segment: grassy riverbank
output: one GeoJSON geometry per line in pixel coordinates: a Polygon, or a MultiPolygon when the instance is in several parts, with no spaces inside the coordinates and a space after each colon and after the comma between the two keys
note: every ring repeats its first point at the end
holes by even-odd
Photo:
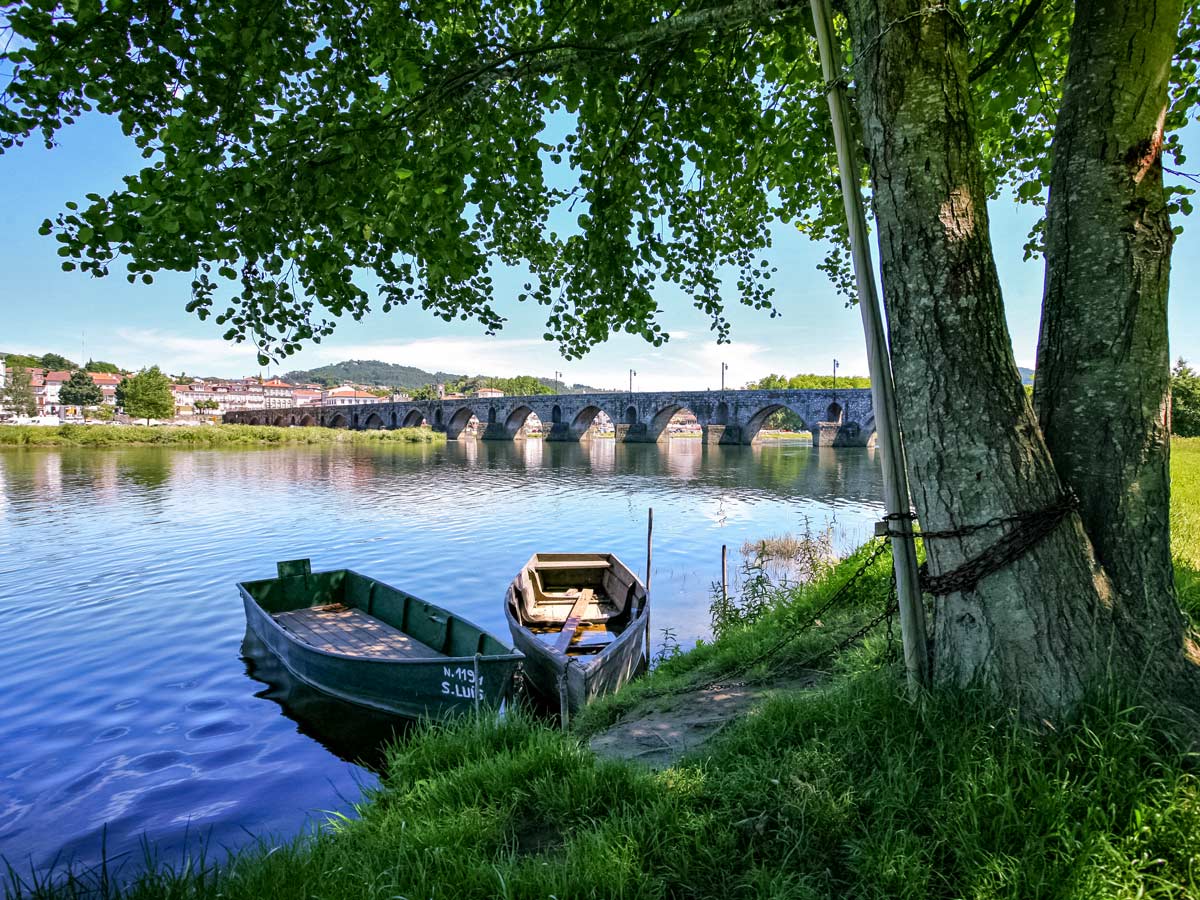
{"type": "MultiPolygon", "coordinates": [[[[1172,743],[1170,725],[1114,696],[1097,698],[1072,727],[1035,733],[973,694],[937,695],[918,705],[908,703],[885,626],[840,653],[828,652],[880,612],[889,591],[889,558],[877,558],[814,627],[782,647],[778,640],[825,606],[867,558],[864,549],[809,586],[787,590],[754,623],[726,628],[721,639],[666,660],[647,678],[586,710],[569,735],[520,715],[420,730],[392,751],[384,784],[360,805],[357,819],[338,819],[315,835],[243,853],[221,867],[149,872],[122,892],[109,886],[106,895],[142,898],[547,898],[971,898],[985,900],[1200,897],[1200,771],[1195,754],[1172,743]],[[641,703],[672,704],[681,688],[722,676],[786,680],[803,667],[818,667],[829,674],[813,689],[782,692],[750,715],[726,725],[706,747],[662,772],[596,758],[585,740],[641,703]]],[[[1190,567],[1200,555],[1200,442],[1177,442],[1173,465],[1175,553],[1190,567]]],[[[99,885],[95,876],[41,894],[56,897],[82,895],[99,885]]]]}
{"type": "Polygon", "coordinates": [[[229,446],[263,446],[293,444],[433,443],[445,441],[445,435],[427,428],[361,431],[313,427],[282,427],[226,424],[206,426],[154,426],[66,425],[55,427],[25,426],[0,426],[0,447],[48,447],[65,446],[102,447],[158,445],[165,446],[216,447],[229,446]]]}
{"type": "Polygon", "coordinates": [[[1196,627],[1200,628],[1200,438],[1175,439],[1172,444],[1172,495],[1171,514],[1172,548],[1176,570],[1176,583],[1181,605],[1196,627]]]}

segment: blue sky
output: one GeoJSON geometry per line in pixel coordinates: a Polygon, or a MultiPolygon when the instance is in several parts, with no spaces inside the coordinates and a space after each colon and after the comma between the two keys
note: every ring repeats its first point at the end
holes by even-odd
{"type": "MultiPolygon", "coordinates": [[[[498,336],[489,337],[474,323],[445,323],[414,307],[342,324],[334,336],[286,361],[277,371],[314,366],[349,358],[372,359],[469,374],[564,374],[565,380],[604,388],[627,385],[629,367],[637,369],[635,389],[701,389],[719,386],[721,361],[730,364],[726,383],[739,385],[768,373],[828,372],[835,357],[843,374],[867,373],[859,310],[847,307],[816,267],[823,250],[786,226],[779,226],[769,260],[778,267],[776,304],[783,315],[776,319],[740,306],[730,310],[734,343],[718,347],[704,318],[679,291],[664,287],[660,294],[661,320],[673,339],[658,349],[633,336],[617,335],[579,361],[563,362],[553,345],[542,340],[544,313],[536,306],[501,300],[498,305],[510,321],[498,336]]],[[[222,341],[220,326],[200,321],[183,310],[189,298],[187,276],[159,276],[153,285],[129,285],[118,266],[115,275],[101,280],[61,271],[55,240],[36,234],[40,221],[60,211],[64,202],[118,186],[120,177],[139,168],[143,161],[112,121],[92,117],[62,134],[59,147],[49,152],[35,141],[0,158],[0,350],[94,357],[133,367],[156,364],[171,372],[231,376],[260,372],[252,350],[222,341]]],[[[1003,200],[991,204],[992,230],[1017,362],[1031,367],[1035,356],[1043,271],[1040,261],[1022,262],[1022,248],[1034,211],[1003,200]]],[[[1173,355],[1200,362],[1200,309],[1194,301],[1200,277],[1200,216],[1192,216],[1174,251],[1170,324],[1173,355]]],[[[501,271],[496,276],[498,297],[516,296],[521,278],[501,271]]],[[[1188,129],[1193,148],[1200,139],[1200,126],[1188,129]]]]}

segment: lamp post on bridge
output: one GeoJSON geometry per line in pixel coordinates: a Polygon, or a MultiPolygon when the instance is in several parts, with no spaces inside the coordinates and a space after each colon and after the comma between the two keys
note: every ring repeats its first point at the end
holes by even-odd
{"type": "Polygon", "coordinates": [[[638,374],[632,367],[629,371],[629,392],[631,396],[633,392],[633,378],[638,374]]]}
{"type": "Polygon", "coordinates": [[[560,380],[562,377],[562,373],[558,371],[555,371],[555,393],[558,394],[560,393],[560,380]]]}
{"type": "Polygon", "coordinates": [[[726,362],[721,362],[721,391],[724,392],[725,388],[725,373],[729,367],[726,362]]]}
{"type": "Polygon", "coordinates": [[[836,376],[837,370],[839,366],[838,360],[835,358],[833,361],[833,382],[832,391],[836,394],[836,376]]]}

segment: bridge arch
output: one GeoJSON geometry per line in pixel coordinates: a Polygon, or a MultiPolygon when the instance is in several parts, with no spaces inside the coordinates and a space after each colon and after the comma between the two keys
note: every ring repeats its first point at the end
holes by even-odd
{"type": "Polygon", "coordinates": [[[574,416],[569,426],[570,435],[573,440],[579,440],[584,439],[596,433],[595,429],[601,416],[611,422],[613,417],[600,407],[595,405],[587,405],[574,416]]]}
{"type": "Polygon", "coordinates": [[[333,428],[350,428],[350,421],[344,413],[336,413],[327,422],[328,427],[333,428]]]}
{"type": "Polygon", "coordinates": [[[444,410],[439,406],[434,412],[434,418],[433,427],[442,427],[444,424],[444,410]]]}
{"type": "Polygon", "coordinates": [[[371,412],[367,417],[362,427],[366,430],[382,430],[385,426],[384,420],[379,413],[371,412]]]}
{"type": "Polygon", "coordinates": [[[717,405],[712,416],[711,424],[722,425],[727,425],[729,420],[729,406],[727,402],[721,400],[717,405]]]}
{"type": "Polygon", "coordinates": [[[403,420],[402,427],[407,428],[413,428],[420,427],[425,421],[423,413],[418,409],[413,409],[408,411],[403,420]]]}
{"type": "Polygon", "coordinates": [[[535,420],[540,424],[540,420],[530,406],[522,404],[513,409],[508,415],[505,422],[505,430],[509,438],[515,438],[523,436],[523,431],[531,418],[535,420]]]}
{"type": "Polygon", "coordinates": [[[287,427],[288,423],[286,416],[280,415],[276,416],[272,424],[276,427],[287,427]]]}
{"type": "Polygon", "coordinates": [[[688,413],[699,422],[699,418],[694,411],[684,404],[672,403],[658,410],[646,425],[646,440],[651,441],[660,441],[669,440],[672,422],[682,413],[688,413]]]}
{"type": "Polygon", "coordinates": [[[803,411],[786,404],[773,403],[765,406],[754,412],[742,427],[742,442],[746,444],[752,443],[757,440],[757,436],[770,417],[776,413],[783,411],[790,411],[798,416],[801,428],[812,430],[813,424],[809,419],[811,412],[807,417],[803,411]]]}
{"type": "Polygon", "coordinates": [[[446,436],[448,440],[456,440],[473,420],[478,424],[478,419],[473,410],[469,407],[464,406],[455,411],[446,424],[446,436]]]}
{"type": "Polygon", "coordinates": [[[638,412],[636,406],[630,404],[625,410],[622,417],[623,424],[630,425],[634,425],[638,424],[638,412]]]}
{"type": "Polygon", "coordinates": [[[551,420],[554,425],[561,424],[562,420],[562,410],[560,405],[556,404],[552,407],[551,414],[551,420]]]}
{"type": "Polygon", "coordinates": [[[394,409],[390,415],[390,421],[392,429],[396,429],[398,425],[398,414],[394,409]]]}
{"type": "Polygon", "coordinates": [[[843,407],[835,400],[828,405],[825,413],[826,417],[824,421],[835,423],[841,423],[843,414],[843,407]]]}
{"type": "Polygon", "coordinates": [[[305,414],[300,417],[299,424],[305,427],[314,427],[317,423],[313,416],[309,414],[305,414]]]}
{"type": "Polygon", "coordinates": [[[489,407],[487,419],[489,425],[496,424],[497,420],[497,410],[495,406],[489,407]]]}

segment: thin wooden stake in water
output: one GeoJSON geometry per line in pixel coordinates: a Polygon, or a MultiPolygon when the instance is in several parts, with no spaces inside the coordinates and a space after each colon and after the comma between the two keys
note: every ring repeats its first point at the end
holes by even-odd
{"type": "Polygon", "coordinates": [[[653,522],[653,511],[651,507],[648,512],[647,552],[645,587],[647,594],[649,594],[651,582],[652,546],[653,522]]]}
{"type": "Polygon", "coordinates": [[[561,726],[564,731],[569,729],[569,704],[568,699],[567,676],[566,671],[558,677],[558,685],[560,705],[560,718],[561,726]]]}
{"type": "Polygon", "coordinates": [[[653,508],[648,509],[647,553],[645,586],[646,596],[645,657],[647,669],[651,659],[651,634],[650,613],[649,609],[652,562],[653,508]]]}
{"type": "Polygon", "coordinates": [[[727,563],[727,545],[722,545],[721,552],[721,580],[722,602],[723,606],[727,605],[728,601],[728,586],[727,563]]]}
{"type": "Polygon", "coordinates": [[[474,711],[478,714],[481,700],[480,654],[476,653],[474,657],[473,684],[474,711]]]}
{"type": "Polygon", "coordinates": [[[891,516],[889,530],[897,533],[892,542],[908,688],[914,694],[928,685],[928,659],[924,611],[919,586],[915,544],[913,536],[904,450],[898,423],[892,369],[882,321],[859,182],[859,154],[849,125],[841,70],[835,50],[829,0],[810,0],[834,137],[858,296],[867,347],[873,406],[877,424],[878,448],[882,465],[886,510],[891,516]]]}

